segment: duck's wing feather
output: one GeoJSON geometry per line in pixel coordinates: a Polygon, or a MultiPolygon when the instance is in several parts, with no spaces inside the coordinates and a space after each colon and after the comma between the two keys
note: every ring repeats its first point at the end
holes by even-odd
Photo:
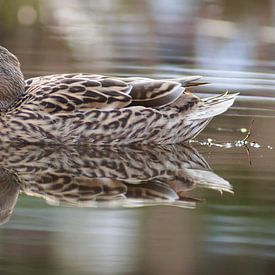
{"type": "MultiPolygon", "coordinates": [[[[133,100],[131,105],[133,106],[158,107],[163,107],[171,104],[181,97],[185,98],[185,88],[188,87],[202,85],[207,83],[205,82],[198,81],[202,76],[185,76],[185,77],[166,79],[155,80],[149,78],[135,77],[119,78],[133,87],[130,93],[133,100]]],[[[190,96],[188,94],[188,101],[190,96]]]]}
{"type": "Polygon", "coordinates": [[[87,110],[95,108],[100,109],[111,109],[122,108],[130,106],[141,106],[153,108],[157,108],[169,105],[176,101],[179,98],[184,96],[186,87],[203,84],[197,81],[201,76],[191,76],[173,79],[154,80],[149,78],[137,77],[120,78],[91,74],[75,73],[77,74],[62,74],[37,77],[26,80],[26,92],[28,99],[25,100],[24,107],[34,110],[42,110],[51,113],[79,110],[87,110]]]}
{"type": "Polygon", "coordinates": [[[132,88],[132,86],[120,80],[114,79],[91,79],[83,77],[76,77],[70,78],[62,76],[51,77],[53,78],[47,77],[37,79],[27,82],[28,88],[26,92],[28,98],[25,102],[22,107],[26,108],[30,108],[33,110],[42,110],[52,114],[53,113],[67,111],[71,112],[75,110],[87,110],[95,108],[102,109],[109,109],[122,108],[128,106],[133,101],[129,94],[132,88]]]}
{"type": "Polygon", "coordinates": [[[72,74],[57,74],[47,75],[30,78],[25,80],[25,90],[28,90],[30,87],[35,86],[42,85],[40,84],[51,82],[56,80],[67,79],[79,78],[83,78],[91,80],[96,80],[104,78],[104,76],[96,74],[75,73],[74,73],[70,73],[72,74]]]}
{"type": "Polygon", "coordinates": [[[62,75],[52,75],[34,78],[26,80],[26,93],[28,98],[25,102],[23,107],[34,110],[42,110],[52,114],[53,113],[67,111],[91,109],[95,108],[100,109],[109,109],[122,108],[128,106],[161,107],[170,104],[183,94],[184,90],[180,82],[163,80],[156,80],[145,78],[124,78],[116,78],[99,75],[83,74],[64,74],[62,75]]]}
{"type": "Polygon", "coordinates": [[[203,85],[208,83],[206,82],[201,81],[197,81],[203,77],[198,75],[195,75],[191,76],[187,76],[178,78],[168,79],[166,80],[174,81],[180,83],[182,87],[189,87],[203,85]]]}
{"type": "Polygon", "coordinates": [[[166,106],[170,104],[176,100],[183,94],[184,90],[180,83],[175,82],[171,81],[159,80],[155,80],[148,82],[141,82],[134,84],[130,92],[132,99],[132,106],[158,107],[166,106]]]}

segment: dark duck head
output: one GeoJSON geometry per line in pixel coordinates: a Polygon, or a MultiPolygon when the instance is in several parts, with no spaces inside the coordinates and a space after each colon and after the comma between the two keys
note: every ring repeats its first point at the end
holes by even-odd
{"type": "Polygon", "coordinates": [[[16,56],[11,53],[4,47],[0,46],[0,111],[3,112],[7,111],[18,99],[24,92],[25,83],[24,82],[24,77],[22,73],[20,68],[20,64],[16,56]]]}

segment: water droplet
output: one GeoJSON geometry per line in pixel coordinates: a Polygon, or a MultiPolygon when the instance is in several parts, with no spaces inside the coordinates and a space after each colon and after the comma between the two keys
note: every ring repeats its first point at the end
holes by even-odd
{"type": "Polygon", "coordinates": [[[250,145],[252,147],[256,148],[260,148],[261,147],[260,144],[259,144],[255,142],[251,142],[250,145]]]}

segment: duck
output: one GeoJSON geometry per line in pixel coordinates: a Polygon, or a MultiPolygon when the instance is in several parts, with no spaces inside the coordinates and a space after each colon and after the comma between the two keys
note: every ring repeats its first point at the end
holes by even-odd
{"type": "Polygon", "coordinates": [[[116,77],[85,73],[78,73],[56,74],[36,77],[25,80],[17,57],[4,47],[0,46],[0,126],[1,132],[0,141],[12,143],[78,144],[85,143],[96,145],[130,144],[135,143],[158,144],[171,144],[189,141],[201,132],[213,117],[225,112],[233,103],[238,93],[226,94],[201,99],[189,91],[189,87],[201,85],[200,76],[192,76],[170,79],[154,79],[143,77],[116,77]]]}
{"type": "Polygon", "coordinates": [[[187,208],[194,208],[201,199],[191,196],[190,191],[196,189],[202,189],[215,190],[221,192],[233,193],[233,188],[227,180],[214,173],[202,155],[193,147],[189,143],[172,145],[151,146],[146,144],[137,144],[118,146],[92,146],[85,144],[77,146],[44,144],[0,144],[0,206],[0,225],[7,222],[12,213],[20,194],[45,200],[48,204],[57,206],[61,205],[75,207],[128,207],[166,205],[187,208]]]}

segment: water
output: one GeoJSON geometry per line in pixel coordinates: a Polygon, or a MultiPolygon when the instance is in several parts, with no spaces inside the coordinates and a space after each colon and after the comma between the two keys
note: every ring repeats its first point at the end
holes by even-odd
{"type": "Polygon", "coordinates": [[[124,1],[120,0],[88,1],[15,1],[1,0],[0,5],[0,44],[6,46],[19,57],[25,77],[47,74],[79,71],[125,76],[135,75],[151,77],[175,77],[183,75],[202,75],[209,84],[202,87],[195,87],[192,91],[201,96],[228,91],[241,93],[234,106],[226,113],[214,119],[189,147],[182,145],[152,148],[136,146],[129,148],[69,147],[1,146],[0,162],[1,186],[0,268],[1,274],[230,274],[273,274],[275,266],[274,177],[275,150],[274,73],[274,1],[182,1],[176,0],[124,1]],[[251,134],[248,140],[243,141],[251,125],[251,134]]]}

